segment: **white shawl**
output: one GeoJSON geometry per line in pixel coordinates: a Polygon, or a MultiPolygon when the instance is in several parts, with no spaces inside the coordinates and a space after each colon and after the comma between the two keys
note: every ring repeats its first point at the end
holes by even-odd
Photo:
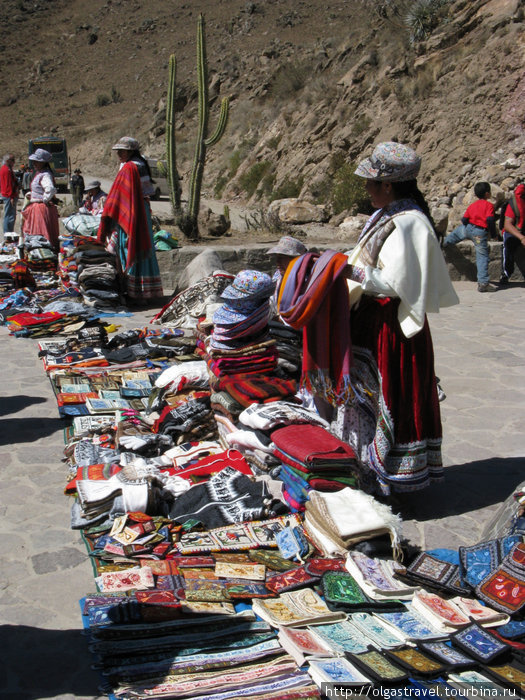
{"type": "MultiPolygon", "coordinates": [[[[422,329],[426,313],[437,312],[441,308],[458,304],[459,300],[451,282],[439,243],[426,216],[417,210],[412,210],[392,217],[396,228],[385,241],[379,253],[377,269],[369,266],[364,267],[365,279],[362,285],[354,282],[349,282],[350,300],[354,304],[363,292],[396,296],[400,298],[398,317],[401,328],[406,337],[411,337],[422,329]]],[[[359,243],[349,256],[348,263],[360,267],[360,254],[362,249],[359,243]]]]}

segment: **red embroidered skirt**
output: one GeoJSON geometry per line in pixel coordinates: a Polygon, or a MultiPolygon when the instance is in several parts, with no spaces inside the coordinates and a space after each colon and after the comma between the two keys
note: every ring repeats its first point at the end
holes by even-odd
{"type": "Polygon", "coordinates": [[[351,336],[355,363],[352,373],[352,381],[357,397],[340,409],[334,427],[337,435],[351,444],[362,464],[377,480],[383,492],[416,490],[426,487],[431,481],[441,479],[443,470],[441,450],[442,430],[434,366],[433,344],[427,319],[421,331],[411,338],[406,338],[402,332],[398,320],[399,299],[382,299],[364,295],[357,308],[351,311],[351,336]]]}

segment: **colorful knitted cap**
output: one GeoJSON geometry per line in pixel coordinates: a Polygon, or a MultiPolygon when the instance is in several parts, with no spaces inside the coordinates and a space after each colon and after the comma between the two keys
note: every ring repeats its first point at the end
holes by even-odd
{"type": "Polygon", "coordinates": [[[416,179],[421,165],[421,159],[411,147],[395,142],[383,142],[376,146],[371,156],[361,161],[355,171],[356,175],[373,180],[391,182],[401,182],[416,179]]]}
{"type": "Polygon", "coordinates": [[[225,289],[220,298],[231,300],[236,299],[243,300],[262,299],[270,297],[273,291],[274,284],[271,278],[268,274],[255,270],[243,270],[236,275],[232,284],[225,289]]]}

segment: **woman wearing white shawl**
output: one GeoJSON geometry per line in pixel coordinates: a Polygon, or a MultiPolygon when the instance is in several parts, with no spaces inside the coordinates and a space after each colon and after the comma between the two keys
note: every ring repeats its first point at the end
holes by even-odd
{"type": "Polygon", "coordinates": [[[441,451],[442,433],[432,341],[425,313],[458,303],[458,298],[452,286],[424,198],[418,188],[416,178],[422,161],[411,148],[394,142],[378,144],[371,156],[359,164],[355,174],[367,178],[366,187],[376,211],[366,224],[355,249],[349,254],[348,283],[352,308],[350,321],[354,364],[351,375],[356,397],[349,403],[339,408],[333,427],[335,434],[351,444],[367,476],[376,478],[383,493],[418,490],[443,476],[441,451]]]}

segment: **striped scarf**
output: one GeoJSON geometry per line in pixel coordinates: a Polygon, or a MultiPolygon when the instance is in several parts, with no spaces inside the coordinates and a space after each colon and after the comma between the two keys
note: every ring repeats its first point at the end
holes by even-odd
{"type": "Polygon", "coordinates": [[[137,166],[131,162],[127,162],[119,171],[112,186],[105,204],[97,236],[99,242],[104,243],[107,237],[111,235],[116,223],[124,230],[128,239],[126,268],[130,267],[136,260],[146,258],[151,249],[151,244],[139,172],[137,166]]]}
{"type": "Polygon", "coordinates": [[[352,360],[349,317],[350,311],[347,285],[343,273],[347,265],[347,256],[329,249],[322,254],[308,253],[293,260],[289,265],[283,277],[278,294],[278,308],[280,316],[294,329],[303,329],[303,354],[302,381],[311,392],[320,396],[333,405],[343,404],[349,401],[353,394],[350,379],[352,360]]]}

